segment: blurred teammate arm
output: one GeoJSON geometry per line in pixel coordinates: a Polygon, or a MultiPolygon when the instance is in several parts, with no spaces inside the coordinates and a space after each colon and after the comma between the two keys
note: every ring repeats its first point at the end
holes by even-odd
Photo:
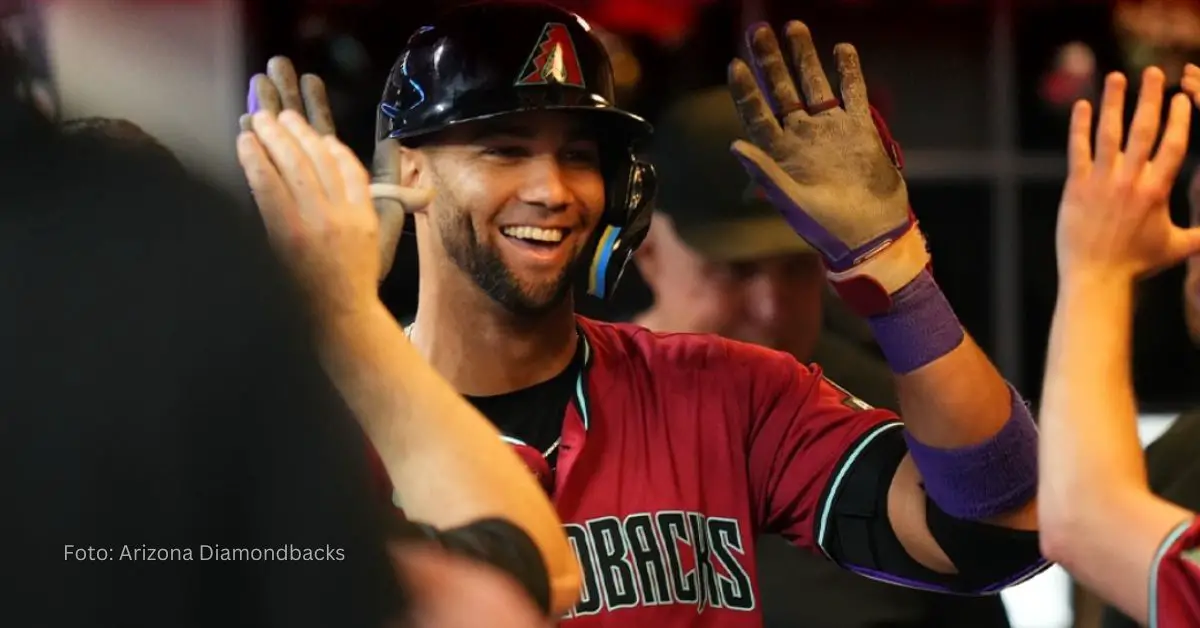
{"type": "MultiPolygon", "coordinates": [[[[1200,252],[1200,231],[1179,229],[1170,222],[1169,195],[1187,148],[1191,107],[1183,96],[1174,97],[1161,144],[1151,160],[1162,117],[1164,76],[1156,67],[1143,73],[1141,92],[1124,151],[1122,145],[1126,79],[1117,73],[1107,77],[1097,128],[1093,158],[1091,105],[1080,101],[1073,111],[1068,145],[1069,173],[1060,206],[1057,245],[1060,287],[1051,330],[1041,411],[1042,448],[1039,490],[1044,498],[1039,511],[1044,552],[1064,565],[1077,579],[1142,623],[1152,616],[1155,603],[1150,588],[1160,569],[1163,552],[1175,542],[1167,536],[1195,515],[1150,494],[1137,428],[1137,406],[1131,377],[1133,297],[1136,280],[1200,252]]],[[[1190,67],[1194,88],[1200,71],[1190,67]]]]}
{"type": "Polygon", "coordinates": [[[320,137],[295,110],[278,115],[262,112],[253,117],[253,133],[243,133],[238,140],[239,156],[272,239],[306,293],[316,319],[323,366],[378,452],[407,516],[444,531],[489,519],[507,520],[528,535],[540,551],[548,575],[552,613],[568,610],[578,596],[578,567],[556,514],[539,485],[490,424],[458,395],[418,354],[376,294],[381,262],[377,249],[379,223],[368,188],[369,177],[357,158],[331,136],[320,137]]]}
{"type": "Polygon", "coordinates": [[[424,361],[408,341],[398,323],[383,307],[341,321],[325,345],[325,368],[359,420],[382,459],[406,517],[421,523],[428,536],[450,551],[485,561],[510,573],[525,585],[539,602],[555,613],[565,612],[573,604],[578,590],[578,563],[568,551],[560,523],[537,482],[499,437],[494,428],[424,361]]]}
{"type": "Polygon", "coordinates": [[[1146,618],[1148,587],[1153,557],[1170,530],[1189,517],[1187,510],[1153,496],[1148,489],[1144,462],[1137,431],[1137,407],[1132,388],[1131,364],[1133,283],[1127,278],[1064,283],[1060,289],[1051,330],[1042,406],[1042,479],[1040,488],[1046,500],[1055,502],[1042,506],[1043,548],[1049,557],[1063,564],[1076,578],[1143,623],[1146,618]]]}

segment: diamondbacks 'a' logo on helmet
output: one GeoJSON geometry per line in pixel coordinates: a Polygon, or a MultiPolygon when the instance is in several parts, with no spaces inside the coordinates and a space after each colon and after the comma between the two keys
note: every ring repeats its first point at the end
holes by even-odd
{"type": "Polygon", "coordinates": [[[585,88],[585,82],[575,46],[567,26],[561,23],[546,23],[538,42],[535,46],[516,81],[514,86],[530,86],[555,84],[585,88]]]}

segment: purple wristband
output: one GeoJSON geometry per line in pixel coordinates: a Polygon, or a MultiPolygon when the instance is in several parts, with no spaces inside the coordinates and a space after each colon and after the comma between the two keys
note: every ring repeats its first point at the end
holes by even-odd
{"type": "Polygon", "coordinates": [[[930,273],[923,270],[917,277],[894,294],[892,307],[887,313],[870,317],[868,323],[892,371],[899,374],[906,374],[928,364],[950,352],[961,344],[965,335],[959,320],[930,273]]]}
{"type": "Polygon", "coordinates": [[[918,442],[906,430],[904,437],[913,460],[923,478],[925,492],[940,508],[952,517],[967,520],[979,520],[995,516],[1018,508],[1037,495],[1037,429],[1028,408],[1018,392],[1009,385],[1012,407],[1008,420],[999,432],[987,441],[976,445],[951,449],[934,448],[918,442]]]}

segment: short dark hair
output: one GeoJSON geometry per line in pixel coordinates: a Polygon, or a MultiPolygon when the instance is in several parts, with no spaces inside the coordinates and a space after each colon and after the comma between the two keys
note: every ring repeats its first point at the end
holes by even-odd
{"type": "Polygon", "coordinates": [[[68,137],[95,141],[128,151],[141,156],[166,159],[175,164],[180,164],[178,157],[159,140],[131,121],[123,118],[95,117],[84,117],[64,121],[60,124],[62,133],[68,137]]]}

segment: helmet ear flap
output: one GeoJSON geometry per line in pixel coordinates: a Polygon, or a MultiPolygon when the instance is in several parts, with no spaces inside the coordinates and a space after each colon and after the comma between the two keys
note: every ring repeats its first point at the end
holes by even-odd
{"type": "Polygon", "coordinates": [[[629,247],[629,256],[641,245],[647,235],[652,219],[652,207],[657,185],[657,176],[653,165],[646,161],[635,160],[631,166],[623,204],[625,219],[625,235],[623,244],[629,247]]]}
{"type": "Polygon", "coordinates": [[[593,244],[586,250],[588,271],[586,280],[587,294],[602,300],[611,298],[633,254],[646,237],[652,218],[652,204],[657,183],[656,173],[652,165],[631,156],[610,179],[608,200],[604,216],[593,237],[593,244]]]}
{"type": "Polygon", "coordinates": [[[631,217],[630,222],[631,230],[636,225],[642,225],[642,231],[648,230],[651,218],[653,202],[656,196],[658,183],[657,172],[653,165],[648,161],[635,160],[633,176],[631,178],[630,193],[626,203],[630,210],[631,217]]]}

